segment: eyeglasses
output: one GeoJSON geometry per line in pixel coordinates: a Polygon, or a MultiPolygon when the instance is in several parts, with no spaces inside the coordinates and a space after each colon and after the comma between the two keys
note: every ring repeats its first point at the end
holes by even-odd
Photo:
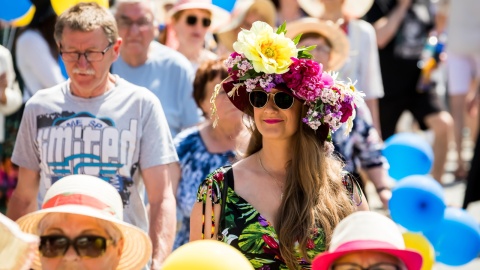
{"type": "Polygon", "coordinates": [[[92,62],[97,62],[102,60],[105,54],[113,45],[113,43],[111,43],[102,51],[89,51],[81,53],[79,52],[66,52],[60,51],[60,54],[63,60],[67,62],[75,62],[79,60],[82,55],[84,56],[87,61],[92,62]]]}
{"type": "Polygon", "coordinates": [[[150,29],[153,25],[152,20],[146,17],[141,18],[135,21],[125,16],[120,16],[117,20],[117,24],[119,28],[125,28],[130,29],[133,25],[137,25],[137,26],[140,31],[144,31],[150,29]]]}
{"type": "Polygon", "coordinates": [[[281,109],[284,110],[291,108],[294,102],[294,97],[284,92],[268,93],[264,91],[260,90],[254,90],[249,94],[249,98],[250,104],[254,107],[258,108],[262,108],[267,104],[270,95],[273,95],[273,99],[276,106],[281,109]]]}
{"type": "Polygon", "coordinates": [[[331,268],[331,270],[400,270],[400,267],[397,265],[392,263],[382,262],[381,263],[373,264],[366,268],[363,268],[362,266],[355,263],[344,263],[334,264],[331,268]]]}
{"type": "Polygon", "coordinates": [[[79,236],[72,240],[62,235],[49,235],[45,236],[40,236],[40,240],[39,251],[43,257],[52,258],[64,256],[71,245],[73,246],[78,256],[83,257],[87,257],[94,258],[102,256],[105,252],[108,244],[113,243],[113,240],[108,240],[104,237],[100,236],[89,235],[85,235],[79,236]]]}
{"type": "MultiPolygon", "coordinates": [[[[192,26],[196,25],[197,21],[199,18],[195,16],[191,15],[186,17],[186,23],[191,26],[192,26]]],[[[201,21],[204,28],[209,27],[211,24],[211,19],[207,18],[202,18],[201,21]]]]}

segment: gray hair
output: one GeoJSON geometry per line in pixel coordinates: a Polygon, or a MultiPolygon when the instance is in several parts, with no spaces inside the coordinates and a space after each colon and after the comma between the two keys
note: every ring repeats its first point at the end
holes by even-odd
{"type": "Polygon", "coordinates": [[[148,10],[151,14],[155,23],[156,22],[158,21],[157,8],[158,6],[156,2],[159,0],[116,0],[114,6],[112,7],[112,11],[116,16],[117,10],[121,5],[126,4],[135,4],[140,3],[140,4],[144,3],[148,8],[148,10]]]}

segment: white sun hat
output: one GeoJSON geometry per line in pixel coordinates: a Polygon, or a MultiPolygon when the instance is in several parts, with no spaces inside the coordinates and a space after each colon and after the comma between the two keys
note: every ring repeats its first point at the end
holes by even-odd
{"type": "Polygon", "coordinates": [[[213,4],[211,0],[179,0],[167,13],[167,17],[170,18],[180,11],[191,9],[202,9],[210,11],[212,15],[211,19],[212,21],[210,28],[212,32],[216,31],[223,25],[229,21],[230,17],[230,13],[224,9],[220,7],[213,4]]]}
{"type": "Polygon", "coordinates": [[[1,264],[0,269],[14,269],[25,270],[30,269],[30,266],[35,256],[36,250],[38,249],[39,237],[35,235],[22,232],[18,225],[16,223],[0,213],[0,260],[1,264]]]}
{"type": "MultiPolygon", "coordinates": [[[[42,209],[26,215],[16,221],[24,232],[38,235],[38,225],[45,215],[51,213],[63,213],[83,215],[96,218],[110,222],[120,230],[124,240],[124,244],[121,258],[117,269],[127,270],[140,269],[145,266],[151,257],[152,253],[152,245],[149,236],[139,228],[123,221],[123,204],[120,196],[118,192],[112,185],[97,177],[86,175],[71,175],[63,178],[54,183],[47,191],[42,205],[42,209]]],[[[41,265],[38,250],[32,268],[37,269],[41,269],[41,265]]]]}
{"type": "Polygon", "coordinates": [[[370,211],[360,211],[349,215],[340,222],[334,230],[331,240],[329,250],[319,255],[313,260],[312,267],[313,270],[326,270],[330,269],[331,264],[341,257],[354,252],[361,251],[374,251],[389,254],[399,259],[404,263],[408,270],[420,270],[422,266],[422,256],[416,251],[406,249],[404,240],[401,232],[398,226],[389,218],[379,213],[370,211]]]}

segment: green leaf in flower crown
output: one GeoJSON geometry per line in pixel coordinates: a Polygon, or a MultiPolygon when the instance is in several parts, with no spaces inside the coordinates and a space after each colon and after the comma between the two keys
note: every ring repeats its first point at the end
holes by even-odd
{"type": "Polygon", "coordinates": [[[279,26],[276,32],[277,34],[281,34],[282,33],[286,34],[286,22],[283,22],[283,24],[279,26]]]}
{"type": "Polygon", "coordinates": [[[297,45],[298,45],[299,42],[302,35],[302,33],[298,34],[293,40],[294,44],[297,45]]]}
{"type": "Polygon", "coordinates": [[[303,48],[298,49],[297,58],[302,59],[312,59],[313,57],[309,51],[304,49],[306,49],[311,47],[313,46],[311,46],[306,48],[302,47],[303,48]]]}

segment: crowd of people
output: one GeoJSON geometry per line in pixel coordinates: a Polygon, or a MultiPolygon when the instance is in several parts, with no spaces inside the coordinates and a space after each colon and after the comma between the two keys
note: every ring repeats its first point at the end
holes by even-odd
{"type": "MultiPolygon", "coordinates": [[[[354,269],[420,270],[422,266],[422,255],[405,247],[399,227],[387,216],[371,211],[364,187],[372,182],[385,211],[392,195],[387,161],[382,154],[383,141],[396,133],[397,122],[404,111],[410,111],[421,130],[430,130],[434,133],[432,177],[442,184],[449,144],[456,143],[458,153],[457,180],[468,180],[464,206],[479,199],[478,169],[469,170],[469,163],[461,154],[462,131],[464,124],[462,109],[469,107],[471,118],[477,119],[475,102],[480,86],[480,35],[469,35],[469,40],[461,43],[456,22],[462,12],[455,1],[401,0],[237,0],[230,12],[205,0],[115,0],[107,8],[94,2],[77,4],[57,15],[48,0],[31,0],[37,9],[29,25],[16,29],[2,22],[1,27],[13,31],[11,47],[0,46],[0,207],[0,248],[0,257],[14,267],[41,269],[160,269],[172,251],[189,242],[214,238],[240,251],[255,269],[312,269],[331,270],[354,269]],[[443,41],[452,32],[456,42],[447,43],[450,99],[447,108],[423,66],[426,43],[432,38],[443,41]]],[[[469,17],[469,27],[480,26],[480,20],[469,17]]],[[[480,149],[476,149],[472,164],[480,162],[480,149]]],[[[476,141],[476,124],[469,131],[476,141]]]]}

